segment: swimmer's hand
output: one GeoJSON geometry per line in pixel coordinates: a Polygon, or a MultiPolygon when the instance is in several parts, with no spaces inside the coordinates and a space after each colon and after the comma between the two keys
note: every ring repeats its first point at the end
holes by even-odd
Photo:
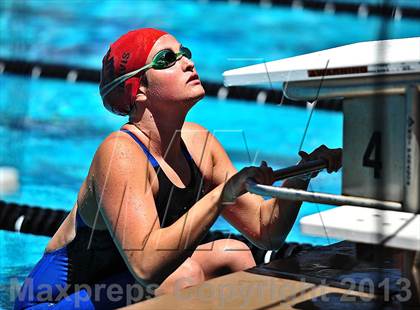
{"type": "MultiPolygon", "coordinates": [[[[337,172],[342,166],[342,148],[330,149],[324,145],[322,145],[317,148],[312,152],[308,154],[307,152],[301,151],[297,154],[303,159],[299,162],[301,163],[314,160],[324,160],[327,164],[327,173],[337,172]]],[[[319,171],[313,172],[310,176],[310,178],[314,178],[318,175],[319,171]]]]}
{"type": "Polygon", "coordinates": [[[259,167],[253,166],[244,168],[238,172],[229,179],[224,186],[221,197],[221,204],[231,204],[235,202],[236,198],[242,195],[247,192],[246,187],[246,183],[248,179],[251,179],[258,184],[268,185],[272,185],[275,180],[273,170],[271,167],[270,168],[264,160],[259,167]]]}

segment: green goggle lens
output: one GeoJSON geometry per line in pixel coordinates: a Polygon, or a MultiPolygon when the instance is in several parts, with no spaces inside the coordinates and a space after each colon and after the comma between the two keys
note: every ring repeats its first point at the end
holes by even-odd
{"type": "Polygon", "coordinates": [[[161,51],[156,54],[152,61],[152,68],[157,69],[163,69],[168,68],[175,64],[177,60],[178,60],[183,56],[184,56],[189,59],[191,59],[192,55],[191,51],[187,48],[185,47],[181,47],[179,52],[177,53],[169,49],[166,49],[161,51]]]}

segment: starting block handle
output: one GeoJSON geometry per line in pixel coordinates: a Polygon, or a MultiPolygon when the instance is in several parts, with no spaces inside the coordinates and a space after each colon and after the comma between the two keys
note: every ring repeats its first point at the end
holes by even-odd
{"type": "Polygon", "coordinates": [[[327,167],[327,163],[323,160],[312,160],[314,161],[310,161],[296,165],[274,171],[275,180],[277,181],[292,177],[309,173],[319,171],[327,167]]]}

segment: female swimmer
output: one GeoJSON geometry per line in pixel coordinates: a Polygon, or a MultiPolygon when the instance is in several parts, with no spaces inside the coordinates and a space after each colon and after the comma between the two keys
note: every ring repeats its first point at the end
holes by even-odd
{"type": "MultiPolygon", "coordinates": [[[[75,206],[48,244],[44,255],[25,281],[15,303],[15,309],[71,308],[91,309],[114,308],[197,284],[220,275],[253,267],[255,262],[249,248],[242,242],[228,239],[218,240],[213,243],[202,243],[203,239],[220,214],[254,244],[263,249],[275,249],[280,247],[296,219],[301,203],[276,199],[265,200],[259,196],[246,193],[245,181],[252,177],[257,183],[271,185],[274,181],[272,169],[264,162],[258,167],[248,167],[237,172],[223,147],[211,133],[200,125],[185,121],[186,114],[205,94],[191,57],[191,52],[171,35],[162,31],[148,28],[128,32],[113,43],[103,60],[100,91],[105,107],[116,114],[129,115],[129,121],[103,141],[95,154],[87,176],[80,189],[75,206]]],[[[341,149],[332,150],[322,146],[310,154],[302,153],[303,161],[322,158],[328,161],[328,172],[337,171],[341,165],[341,149]]],[[[294,178],[285,181],[283,186],[306,189],[310,180],[294,178]]]]}

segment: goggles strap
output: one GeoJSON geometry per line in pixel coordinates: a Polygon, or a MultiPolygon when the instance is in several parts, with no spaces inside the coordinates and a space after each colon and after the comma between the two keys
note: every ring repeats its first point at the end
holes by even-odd
{"type": "Polygon", "coordinates": [[[100,93],[101,97],[105,97],[107,95],[113,90],[121,83],[136,75],[142,71],[150,68],[153,66],[153,62],[143,67],[133,71],[127,73],[123,75],[118,77],[104,86],[100,93]]]}

